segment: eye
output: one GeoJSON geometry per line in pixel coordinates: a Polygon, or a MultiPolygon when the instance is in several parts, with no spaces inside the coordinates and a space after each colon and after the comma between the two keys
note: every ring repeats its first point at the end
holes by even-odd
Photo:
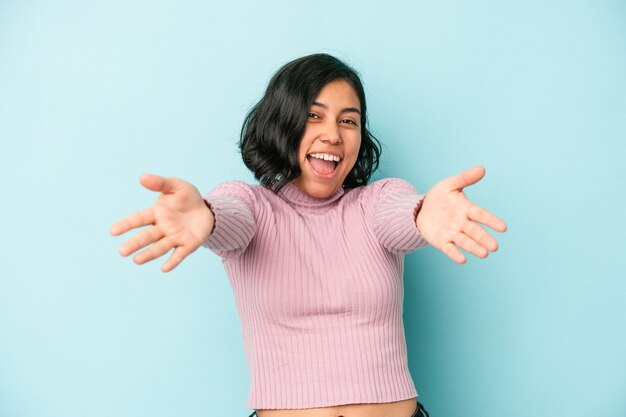
{"type": "Polygon", "coordinates": [[[314,113],[310,112],[309,114],[308,112],[308,117],[311,118],[320,118],[314,113]]]}
{"type": "Polygon", "coordinates": [[[343,119],[342,122],[346,122],[350,124],[352,124],[356,126],[357,126],[356,122],[350,119],[343,119]]]}

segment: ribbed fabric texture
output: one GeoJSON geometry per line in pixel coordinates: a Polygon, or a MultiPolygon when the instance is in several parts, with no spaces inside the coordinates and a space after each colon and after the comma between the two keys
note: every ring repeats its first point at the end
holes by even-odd
{"type": "Polygon", "coordinates": [[[409,371],[402,314],[404,294],[403,280],[404,254],[427,245],[415,225],[415,217],[424,197],[409,183],[399,178],[389,178],[349,190],[341,189],[327,199],[317,199],[306,195],[291,183],[276,194],[264,186],[235,181],[223,182],[204,196],[215,217],[215,226],[211,235],[203,245],[221,256],[235,299],[242,327],[245,352],[251,376],[251,386],[247,406],[254,409],[299,409],[358,403],[379,403],[396,401],[417,397],[417,392],[409,371]]]}

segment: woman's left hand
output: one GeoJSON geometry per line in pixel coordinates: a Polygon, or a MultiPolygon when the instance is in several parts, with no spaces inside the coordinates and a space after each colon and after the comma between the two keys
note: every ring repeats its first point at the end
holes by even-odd
{"type": "Polygon", "coordinates": [[[463,188],[476,183],[484,177],[485,169],[481,166],[476,166],[461,173],[445,179],[433,186],[426,194],[416,220],[416,225],[422,235],[431,245],[445,253],[449,258],[458,263],[465,263],[466,258],[455,245],[481,258],[487,257],[489,251],[495,252],[498,248],[497,241],[479,223],[486,225],[499,232],[504,232],[507,228],[506,224],[499,218],[488,211],[472,203],[463,192],[463,188]]]}

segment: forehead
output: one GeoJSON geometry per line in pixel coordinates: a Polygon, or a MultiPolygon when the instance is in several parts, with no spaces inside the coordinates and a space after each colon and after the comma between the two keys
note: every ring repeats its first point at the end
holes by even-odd
{"type": "Polygon", "coordinates": [[[324,104],[329,107],[337,106],[346,107],[346,106],[360,108],[360,101],[356,92],[350,83],[342,79],[332,81],[324,86],[314,101],[324,104]]]}

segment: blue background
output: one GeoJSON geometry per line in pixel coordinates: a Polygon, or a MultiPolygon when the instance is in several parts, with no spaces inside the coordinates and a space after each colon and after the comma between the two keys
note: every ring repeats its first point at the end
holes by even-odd
{"type": "Polygon", "coordinates": [[[498,236],[501,249],[486,259],[471,258],[459,266],[431,247],[406,255],[405,318],[410,368],[422,401],[433,416],[625,416],[626,412],[626,278],[623,251],[625,228],[624,166],[626,130],[626,5],[620,1],[492,1],[302,2],[101,1],[4,1],[0,3],[0,220],[0,416],[246,416],[249,379],[233,295],[219,258],[202,247],[170,273],[160,272],[164,257],[139,267],[116,251],[134,232],[114,238],[107,231],[115,221],[154,202],[156,194],[142,187],[137,180],[145,172],[187,179],[203,193],[224,180],[254,181],[237,154],[236,141],[245,114],[260,97],[273,73],[287,61],[314,52],[330,52],[361,72],[367,93],[372,131],[384,142],[383,161],[375,179],[391,176],[404,177],[423,192],[440,180],[478,164],[486,167],[486,178],[465,190],[470,199],[505,219],[510,230],[498,236]]]}

